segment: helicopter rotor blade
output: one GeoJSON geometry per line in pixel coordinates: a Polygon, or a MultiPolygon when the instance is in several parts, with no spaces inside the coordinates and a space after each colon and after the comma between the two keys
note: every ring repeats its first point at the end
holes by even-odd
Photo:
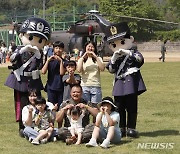
{"type": "Polygon", "coordinates": [[[99,15],[97,14],[91,14],[91,15],[96,17],[102,25],[107,26],[111,25],[109,24],[111,23],[99,15]]]}
{"type": "Polygon", "coordinates": [[[179,23],[172,22],[161,20],[156,19],[144,18],[138,17],[124,16],[118,15],[114,15],[112,16],[123,18],[128,18],[126,19],[130,18],[128,19],[134,19],[148,21],[157,22],[170,24],[179,25],[179,23]]]}

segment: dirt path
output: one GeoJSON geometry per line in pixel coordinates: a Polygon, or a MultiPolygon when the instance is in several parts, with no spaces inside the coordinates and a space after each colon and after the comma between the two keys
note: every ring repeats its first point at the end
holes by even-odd
{"type": "MultiPolygon", "coordinates": [[[[160,55],[161,57],[160,51],[156,52],[156,51],[152,52],[142,52],[143,56],[144,56],[145,62],[160,62],[159,59],[160,55]]],[[[166,58],[165,61],[167,62],[171,62],[175,61],[173,62],[177,61],[175,62],[179,61],[180,63],[180,52],[169,52],[166,54],[166,58]]],[[[105,59],[106,62],[109,58],[110,57],[108,57],[103,58],[105,59]]]]}
{"type": "MultiPolygon", "coordinates": [[[[161,56],[160,52],[145,52],[141,53],[143,54],[145,61],[146,62],[159,62],[159,57],[161,56]]],[[[165,61],[168,62],[173,62],[174,61],[175,62],[180,61],[180,52],[169,52],[165,55],[166,57],[165,61]]]]}
{"type": "MultiPolygon", "coordinates": [[[[152,52],[142,52],[143,56],[144,56],[145,62],[161,62],[159,61],[160,53],[161,52],[157,52],[156,51],[152,52]]],[[[176,62],[179,61],[180,63],[180,52],[169,52],[166,54],[166,58],[165,61],[168,62],[174,62],[172,61],[176,62]]],[[[7,64],[2,63],[4,64],[0,64],[0,67],[8,67],[6,66],[11,65],[10,62],[5,63],[7,64]]],[[[107,61],[108,61],[110,57],[104,57],[104,60],[107,61]]]]}

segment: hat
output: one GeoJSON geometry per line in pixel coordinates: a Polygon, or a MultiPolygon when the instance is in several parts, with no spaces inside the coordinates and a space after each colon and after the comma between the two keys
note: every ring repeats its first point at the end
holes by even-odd
{"type": "Polygon", "coordinates": [[[34,36],[35,36],[46,39],[47,40],[51,39],[50,38],[51,30],[50,26],[48,22],[41,18],[32,17],[30,18],[29,18],[25,21],[23,23],[20,28],[19,32],[21,33],[25,33],[30,34],[34,36]]]}
{"type": "Polygon", "coordinates": [[[111,97],[107,96],[108,97],[104,97],[101,102],[96,105],[100,108],[101,105],[102,107],[102,103],[108,103],[112,105],[112,107],[117,108],[116,104],[115,106],[113,100],[111,97]]]}
{"type": "Polygon", "coordinates": [[[107,42],[111,42],[118,39],[123,38],[130,38],[130,30],[126,22],[121,22],[123,23],[111,24],[111,25],[106,27],[105,34],[107,38],[107,42]]]}

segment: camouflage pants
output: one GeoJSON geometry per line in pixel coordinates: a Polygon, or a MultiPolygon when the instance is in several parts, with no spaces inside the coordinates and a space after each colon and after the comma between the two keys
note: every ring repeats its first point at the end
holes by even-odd
{"type": "MultiPolygon", "coordinates": [[[[85,128],[83,132],[82,133],[82,143],[86,143],[89,142],[90,138],[91,138],[94,127],[94,124],[88,124],[85,128]]],[[[71,135],[71,134],[67,127],[62,127],[59,129],[58,140],[63,140],[65,142],[66,139],[72,136],[71,135]]]]}

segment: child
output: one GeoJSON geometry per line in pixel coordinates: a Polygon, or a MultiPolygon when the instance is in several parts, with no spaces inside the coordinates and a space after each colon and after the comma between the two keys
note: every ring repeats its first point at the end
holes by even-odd
{"type": "Polygon", "coordinates": [[[51,111],[47,109],[46,102],[46,100],[42,97],[37,97],[35,100],[35,105],[37,109],[37,110],[34,116],[33,121],[35,125],[34,129],[38,131],[39,133],[39,135],[34,139],[33,140],[31,143],[35,145],[39,145],[41,140],[41,143],[46,143],[50,137],[54,129],[54,117],[51,111]]]}
{"type": "Polygon", "coordinates": [[[67,62],[66,69],[68,73],[69,74],[66,74],[64,75],[62,81],[63,79],[64,84],[64,88],[63,101],[64,101],[70,98],[70,91],[72,86],[76,84],[80,84],[81,78],[79,74],[74,74],[74,73],[76,69],[76,62],[72,60],[71,60],[67,62]]]}
{"type": "Polygon", "coordinates": [[[100,146],[103,148],[108,148],[110,144],[110,142],[115,143],[119,143],[121,139],[121,132],[119,126],[119,122],[120,118],[119,113],[118,113],[114,110],[118,107],[115,106],[111,97],[106,97],[101,100],[103,101],[99,103],[98,106],[100,109],[100,111],[96,117],[96,121],[95,126],[93,131],[92,136],[89,142],[89,143],[86,144],[87,147],[93,147],[98,146],[97,141],[97,139],[101,140],[105,139],[104,140],[100,146]]]}
{"type": "Polygon", "coordinates": [[[58,42],[53,43],[53,51],[54,55],[51,56],[46,62],[42,69],[42,74],[46,74],[47,70],[48,72],[48,78],[46,86],[47,93],[48,97],[48,101],[54,104],[57,104],[58,102],[58,107],[59,107],[63,100],[63,96],[64,86],[62,80],[63,75],[64,75],[66,70],[65,69],[64,64],[65,60],[62,58],[62,54],[64,50],[64,43],[60,41],[56,41],[58,42]]]}
{"type": "Polygon", "coordinates": [[[62,58],[67,60],[68,61],[69,61],[71,57],[70,57],[69,53],[68,55],[66,51],[65,50],[62,54],[62,58]]]}
{"type": "Polygon", "coordinates": [[[68,145],[74,143],[77,145],[79,145],[81,142],[82,137],[82,133],[84,129],[82,126],[82,120],[85,115],[85,110],[83,109],[82,111],[80,107],[76,106],[72,107],[74,108],[68,109],[67,114],[67,116],[70,122],[71,126],[69,127],[68,128],[68,129],[70,132],[72,136],[71,137],[66,139],[66,144],[68,145]],[[77,139],[76,137],[77,134],[77,139]]]}

